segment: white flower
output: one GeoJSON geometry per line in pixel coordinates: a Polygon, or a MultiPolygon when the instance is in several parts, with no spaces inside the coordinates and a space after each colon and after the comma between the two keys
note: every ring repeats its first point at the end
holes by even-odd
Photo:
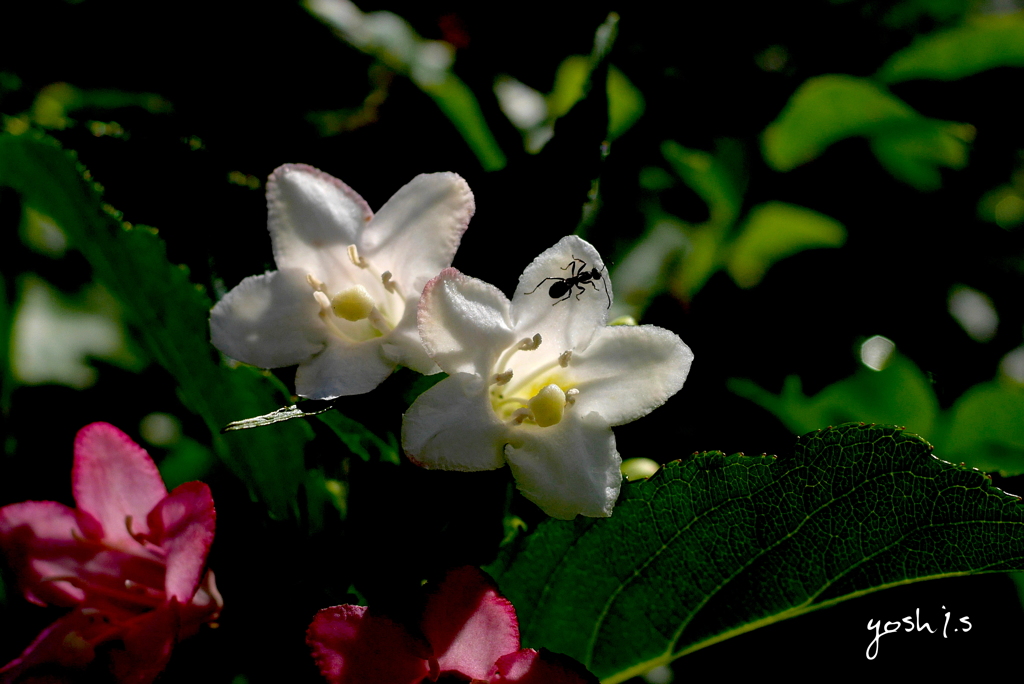
{"type": "Polygon", "coordinates": [[[428,353],[450,376],[419,396],[403,418],[403,447],[413,461],[427,468],[467,471],[496,469],[508,462],[521,492],[554,518],[571,519],[577,515],[610,516],[621,484],[620,461],[611,427],[633,421],[655,409],[682,387],[693,358],[689,349],[674,333],[652,326],[605,326],[612,297],[603,261],[590,243],[570,235],[537,257],[524,271],[511,303],[496,287],[448,268],[426,285],[419,307],[419,329],[428,353]]]}
{"type": "Polygon", "coordinates": [[[316,400],[370,392],[400,364],[427,375],[439,370],[424,351],[416,326],[416,305],[425,283],[449,265],[476,206],[467,183],[454,173],[421,174],[403,187],[374,215],[360,195],[330,175],[304,164],[286,164],[274,170],[267,183],[268,225],[278,270],[246,278],[211,309],[211,342],[230,357],[265,369],[299,364],[295,380],[297,394],[316,400]]]}

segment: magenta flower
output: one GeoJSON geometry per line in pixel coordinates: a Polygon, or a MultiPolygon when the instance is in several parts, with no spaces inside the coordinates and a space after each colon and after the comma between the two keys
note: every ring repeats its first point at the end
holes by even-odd
{"type": "Polygon", "coordinates": [[[72,485],[77,510],[54,501],[29,501],[0,507],[0,544],[26,598],[35,604],[67,606],[74,609],[44,630],[18,657],[0,670],[0,683],[9,684],[39,665],[57,666],[70,678],[95,659],[98,645],[113,641],[109,652],[111,670],[121,684],[148,684],[165,668],[175,643],[197,632],[200,626],[216,619],[223,605],[212,571],[203,569],[214,536],[215,512],[209,487],[199,482],[184,483],[169,494],[151,457],[125,434],[107,423],[93,423],[81,429],[75,439],[72,485]]]}
{"type": "Polygon", "coordinates": [[[307,640],[320,671],[330,684],[417,684],[426,679],[436,681],[440,675],[459,675],[474,682],[493,684],[597,684],[597,679],[575,660],[546,651],[520,648],[518,623],[513,605],[498,593],[492,581],[477,568],[466,566],[449,572],[443,581],[429,594],[415,635],[404,626],[361,606],[343,605],[320,610],[307,631],[307,640]]]}

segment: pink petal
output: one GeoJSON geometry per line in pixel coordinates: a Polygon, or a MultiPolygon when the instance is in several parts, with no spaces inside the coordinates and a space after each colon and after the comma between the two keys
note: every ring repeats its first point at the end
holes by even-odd
{"type": "Polygon", "coordinates": [[[489,577],[475,567],[467,566],[451,571],[429,597],[423,614],[422,631],[434,650],[437,672],[456,672],[473,679],[487,679],[496,672],[495,663],[501,656],[518,651],[520,643],[517,618],[512,604],[500,595],[489,577]]]}
{"type": "Polygon", "coordinates": [[[216,585],[213,570],[208,570],[190,603],[180,606],[180,623],[178,635],[179,640],[187,638],[197,633],[200,627],[217,619],[224,605],[223,599],[216,585]]]}
{"type": "Polygon", "coordinates": [[[502,657],[497,661],[498,674],[490,680],[491,684],[598,684],[598,679],[579,663],[571,658],[545,650],[539,653],[532,649],[526,649],[502,657]]]}
{"type": "Polygon", "coordinates": [[[83,590],[65,582],[43,581],[53,577],[79,576],[82,564],[96,553],[97,547],[84,541],[76,512],[60,503],[49,501],[27,501],[0,508],[0,546],[7,558],[11,568],[17,573],[19,584],[28,600],[39,605],[53,604],[68,606],[81,602],[85,596],[83,590]]]}
{"type": "Polygon", "coordinates": [[[168,599],[175,598],[182,604],[188,604],[196,593],[207,555],[214,537],[216,513],[209,486],[199,482],[190,482],[181,485],[158,503],[148,515],[147,521],[151,531],[148,539],[166,551],[166,567],[165,588],[168,599]]]}
{"type": "Polygon", "coordinates": [[[121,638],[124,644],[124,649],[114,649],[110,651],[111,669],[119,684],[150,684],[165,668],[168,662],[179,631],[180,619],[178,603],[172,599],[171,602],[141,615],[124,626],[121,638]]]}
{"type": "Polygon", "coordinates": [[[81,429],[76,437],[72,478],[73,493],[79,509],[92,515],[102,526],[105,542],[128,549],[137,545],[127,529],[127,519],[131,517],[132,533],[146,534],[146,515],[168,494],[154,462],[146,452],[116,427],[106,423],[93,423],[81,429]]]}
{"type": "Polygon", "coordinates": [[[16,681],[31,668],[45,664],[54,664],[71,668],[83,668],[95,658],[94,646],[80,635],[89,631],[92,625],[90,618],[75,610],[60,618],[42,631],[22,653],[0,670],[0,680],[5,684],[16,681]]]}
{"type": "Polygon", "coordinates": [[[402,626],[386,618],[367,614],[367,608],[362,606],[341,605],[320,610],[307,630],[307,643],[313,651],[313,656],[320,671],[330,684],[417,684],[429,674],[426,660],[417,657],[415,641],[402,626]]]}

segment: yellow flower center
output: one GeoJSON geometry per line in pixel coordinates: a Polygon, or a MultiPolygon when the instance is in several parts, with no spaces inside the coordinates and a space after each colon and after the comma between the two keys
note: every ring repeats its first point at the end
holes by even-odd
{"type": "Polygon", "coordinates": [[[405,311],[405,302],[397,282],[393,280],[391,271],[378,272],[360,255],[354,245],[350,245],[347,251],[350,263],[356,268],[347,267],[348,279],[356,283],[334,294],[328,291],[328,286],[311,274],[307,274],[307,281],[313,290],[312,294],[320,306],[320,317],[333,333],[349,342],[360,342],[388,334],[401,319],[405,311]]]}
{"type": "Polygon", "coordinates": [[[579,391],[571,387],[571,382],[563,370],[568,366],[572,352],[565,352],[551,361],[532,368],[526,364],[526,372],[517,377],[515,368],[507,368],[514,354],[520,351],[535,351],[541,344],[541,335],[535,335],[532,339],[526,338],[506,351],[497,364],[497,370],[491,378],[490,398],[493,410],[500,419],[518,425],[526,422],[542,427],[550,427],[561,422],[567,408],[572,406],[579,391]]]}

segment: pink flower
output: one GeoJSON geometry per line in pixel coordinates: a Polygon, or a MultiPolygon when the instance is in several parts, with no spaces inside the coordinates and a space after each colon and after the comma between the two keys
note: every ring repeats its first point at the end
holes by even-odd
{"type": "Polygon", "coordinates": [[[175,643],[197,632],[200,626],[216,619],[223,605],[212,571],[203,571],[215,528],[215,511],[209,487],[199,482],[184,483],[169,494],[151,457],[125,434],[107,423],[93,423],[81,429],[75,440],[72,485],[77,510],[54,501],[29,501],[0,507],[0,542],[26,598],[33,603],[73,607],[72,611],[49,626],[15,659],[0,670],[0,683],[13,682],[37,665],[57,665],[68,679],[95,659],[98,645],[114,641],[110,653],[110,668],[120,684],[148,684],[165,668],[175,643]]]}
{"type": "Polygon", "coordinates": [[[518,623],[513,605],[498,593],[492,581],[477,568],[467,566],[451,571],[428,596],[416,636],[404,626],[361,606],[343,605],[320,610],[307,631],[307,640],[320,671],[330,684],[417,684],[427,678],[434,682],[443,674],[460,675],[474,682],[493,684],[597,684],[597,679],[573,659],[548,652],[520,648],[518,623]]]}

